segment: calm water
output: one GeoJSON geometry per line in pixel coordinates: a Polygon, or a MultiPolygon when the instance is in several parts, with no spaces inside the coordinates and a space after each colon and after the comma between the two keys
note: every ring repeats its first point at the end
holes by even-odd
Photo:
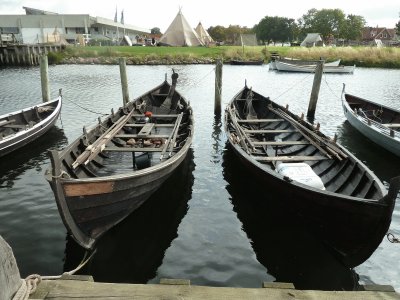
{"type": "MultiPolygon", "coordinates": [[[[162,278],[186,278],[196,285],[254,287],[260,287],[263,281],[280,281],[293,282],[297,288],[348,290],[365,283],[391,284],[400,292],[400,244],[392,244],[385,239],[370,259],[353,271],[343,267],[320,242],[285,212],[285,208],[278,204],[271,205],[267,211],[258,209],[267,192],[252,183],[250,178],[226,149],[226,140],[221,119],[214,117],[214,66],[209,65],[173,67],[179,74],[178,89],[191,103],[195,116],[195,136],[190,154],[183,165],[145,205],[104,236],[98,244],[98,250],[93,259],[80,273],[93,274],[96,281],[144,283],[157,283],[162,278]]],[[[83,126],[93,125],[101,114],[120,107],[122,99],[118,66],[50,66],[49,74],[52,97],[56,96],[59,88],[63,88],[64,102],[61,118],[47,136],[38,140],[25,148],[0,159],[0,233],[12,247],[23,278],[32,273],[44,275],[57,275],[75,268],[85,252],[69,238],[59,216],[52,191],[42,175],[49,166],[47,149],[62,148],[81,134],[83,126]],[[79,108],[76,104],[94,111],[90,112],[79,108]]],[[[354,75],[339,75],[329,74],[323,77],[316,117],[324,133],[332,137],[336,132],[340,142],[371,168],[387,187],[389,178],[400,174],[400,159],[368,141],[345,122],[340,102],[342,83],[346,83],[346,91],[400,109],[400,70],[366,69],[358,68],[354,75]]],[[[223,108],[246,81],[256,91],[283,105],[289,104],[290,110],[296,113],[306,112],[314,75],[277,73],[268,70],[268,66],[227,66],[223,70],[223,108]]],[[[0,69],[0,115],[41,102],[39,68],[15,69],[0,69]]],[[[171,74],[171,66],[127,66],[130,96],[136,97],[162,82],[166,73],[171,74]]],[[[400,201],[397,201],[390,232],[400,237],[400,201]]]]}

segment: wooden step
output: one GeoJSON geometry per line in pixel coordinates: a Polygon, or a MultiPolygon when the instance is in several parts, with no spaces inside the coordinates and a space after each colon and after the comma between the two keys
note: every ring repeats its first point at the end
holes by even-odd
{"type": "MultiPolygon", "coordinates": [[[[150,117],[153,118],[175,118],[179,116],[179,114],[154,114],[150,117]]],[[[132,114],[132,117],[138,118],[141,117],[145,117],[145,115],[143,114],[132,114]]]]}
{"type": "Polygon", "coordinates": [[[142,147],[144,148],[138,147],[106,147],[102,150],[104,151],[111,152],[161,152],[163,151],[163,147],[157,147],[159,148],[151,147],[142,147]]]}
{"type": "Polygon", "coordinates": [[[151,132],[154,127],[154,123],[146,123],[141,129],[138,134],[139,139],[140,138],[147,137],[151,132]]]}
{"type": "Polygon", "coordinates": [[[138,134],[119,134],[114,137],[119,138],[135,138],[152,139],[156,139],[167,138],[170,136],[168,135],[161,135],[153,134],[143,137],[139,137],[138,134]]]}
{"type": "Polygon", "coordinates": [[[270,146],[268,145],[275,146],[279,146],[296,145],[305,145],[310,144],[310,142],[305,140],[303,141],[271,141],[257,142],[253,142],[253,145],[260,146],[270,146]]]}
{"type": "Polygon", "coordinates": [[[322,156],[279,156],[265,157],[261,156],[259,157],[255,156],[251,156],[258,161],[270,162],[279,161],[289,162],[294,161],[313,161],[324,160],[329,159],[329,158],[322,156]]]}
{"type": "MultiPolygon", "coordinates": [[[[162,128],[174,127],[174,124],[157,124],[153,123],[155,128],[156,127],[159,128],[159,127],[162,128]]],[[[125,127],[142,127],[146,124],[138,124],[128,123],[123,126],[125,127]]]]}
{"type": "Polygon", "coordinates": [[[245,129],[243,130],[247,133],[259,134],[270,133],[286,133],[297,132],[300,130],[294,129],[284,129],[266,130],[253,130],[245,129]]]}
{"type": "Polygon", "coordinates": [[[238,123],[262,123],[277,122],[281,122],[285,120],[283,119],[250,119],[246,120],[242,119],[243,120],[238,120],[238,123]]]}

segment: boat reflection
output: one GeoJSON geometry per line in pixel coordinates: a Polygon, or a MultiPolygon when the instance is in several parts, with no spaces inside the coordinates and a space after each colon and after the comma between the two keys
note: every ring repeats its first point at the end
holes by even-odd
{"type": "MultiPolygon", "coordinates": [[[[98,241],[95,254],[85,267],[75,274],[88,274],[93,276],[94,280],[98,282],[133,283],[145,283],[156,276],[156,271],[161,264],[166,250],[177,236],[178,226],[188,210],[188,201],[191,197],[193,183],[194,179],[193,174],[194,167],[193,150],[189,149],[187,156],[181,164],[172,175],[161,187],[157,192],[127,218],[119,224],[111,229],[98,241]]],[[[78,265],[84,255],[85,250],[81,247],[68,235],[67,240],[65,254],[64,271],[70,271],[78,265]]]]}
{"type": "Polygon", "coordinates": [[[274,187],[265,183],[261,186],[255,182],[253,177],[237,160],[228,145],[223,157],[223,169],[224,177],[228,184],[226,188],[230,195],[234,209],[243,225],[243,228],[250,240],[259,262],[267,268],[269,274],[275,277],[277,282],[291,282],[298,289],[335,290],[355,290],[358,286],[358,275],[352,270],[344,266],[306,227],[299,219],[294,216],[281,200],[278,194],[274,192],[274,187]]]}
{"type": "Polygon", "coordinates": [[[48,150],[53,149],[61,148],[68,144],[68,142],[63,129],[58,128],[57,126],[53,126],[45,135],[38,138],[37,140],[33,141],[27,145],[12,152],[3,157],[0,161],[0,187],[10,188],[14,185],[14,181],[24,172],[29,169],[36,168],[41,168],[42,165],[47,164],[49,159],[48,150]]]}

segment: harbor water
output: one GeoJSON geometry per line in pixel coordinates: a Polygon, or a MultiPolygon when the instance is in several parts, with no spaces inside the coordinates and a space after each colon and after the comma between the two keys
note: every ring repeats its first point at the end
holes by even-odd
{"type": "MultiPolygon", "coordinates": [[[[177,89],[190,103],[193,108],[195,120],[195,134],[190,153],[184,163],[164,185],[140,208],[102,237],[97,246],[97,252],[90,261],[79,273],[92,275],[97,282],[158,283],[161,278],[177,278],[188,279],[195,285],[242,287],[261,287],[262,282],[274,281],[291,282],[299,289],[354,290],[360,284],[389,284],[400,292],[400,244],[392,244],[385,238],[375,252],[366,262],[352,270],[343,266],[323,243],[295,218],[286,213],[284,199],[277,198],[268,210],[260,209],[271,193],[268,189],[255,185],[251,177],[243,170],[227,147],[222,118],[214,115],[214,65],[177,65],[173,66],[126,66],[131,99],[135,98],[162,82],[167,74],[169,82],[173,68],[179,75],[177,89]]],[[[76,268],[85,253],[67,234],[58,212],[53,193],[44,177],[44,171],[51,166],[47,150],[63,148],[80,135],[84,126],[89,128],[106,114],[122,105],[122,93],[118,66],[100,65],[60,65],[48,67],[51,95],[54,99],[61,87],[64,98],[61,116],[52,130],[33,143],[0,159],[0,233],[13,249],[22,277],[32,274],[57,275],[76,268]]],[[[371,69],[357,68],[353,75],[323,75],[316,112],[315,121],[320,123],[322,132],[331,137],[337,134],[339,142],[369,167],[382,181],[387,188],[391,177],[400,175],[400,158],[369,141],[349,125],[343,114],[340,98],[344,82],[347,93],[400,109],[400,70],[371,69]]],[[[296,114],[306,113],[313,81],[313,74],[280,73],[269,70],[268,66],[236,66],[224,65],[223,70],[222,109],[247,81],[247,85],[281,105],[289,105],[289,109],[296,114]]],[[[39,67],[0,69],[0,115],[41,103],[40,76],[39,67]]],[[[389,232],[400,238],[400,200],[398,196],[389,232]]]]}

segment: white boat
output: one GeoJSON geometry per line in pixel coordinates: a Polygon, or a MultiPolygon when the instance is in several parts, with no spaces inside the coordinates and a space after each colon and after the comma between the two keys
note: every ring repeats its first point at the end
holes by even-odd
{"type": "MultiPolygon", "coordinates": [[[[278,71],[294,72],[298,72],[311,73],[315,72],[316,66],[317,65],[300,65],[289,63],[284,62],[277,60],[276,62],[275,60],[275,65],[278,71]]],[[[323,72],[326,73],[347,73],[351,74],[354,73],[355,68],[355,64],[354,66],[344,66],[340,65],[338,66],[334,66],[324,65],[323,72]]]]}
{"type": "MultiPolygon", "coordinates": [[[[275,61],[279,61],[296,65],[315,65],[320,61],[318,60],[306,60],[291,58],[275,58],[270,62],[269,69],[272,70],[277,70],[277,68],[275,64],[275,61]]],[[[341,60],[339,59],[334,61],[324,63],[324,66],[339,66],[341,60]]]]}
{"type": "Polygon", "coordinates": [[[344,111],[344,115],[351,125],[372,141],[398,156],[400,156],[400,111],[383,105],[379,104],[345,93],[345,89],[343,86],[342,99],[342,106],[344,111]]]}

